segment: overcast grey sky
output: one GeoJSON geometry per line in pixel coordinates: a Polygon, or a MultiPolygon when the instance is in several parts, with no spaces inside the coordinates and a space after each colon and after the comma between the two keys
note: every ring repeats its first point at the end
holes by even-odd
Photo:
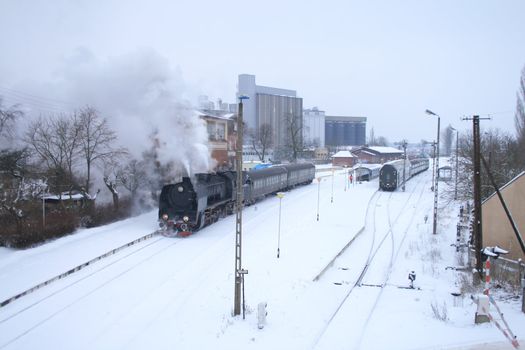
{"type": "MultiPolygon", "coordinates": [[[[230,102],[234,102],[238,73],[256,74],[257,84],[297,90],[306,108],[317,106],[329,115],[368,116],[368,130],[374,126],[376,136],[383,135],[393,142],[405,138],[415,142],[434,139],[437,121],[423,114],[427,108],[441,115],[442,128],[450,123],[461,130],[471,129],[471,123],[459,120],[463,115],[492,114],[494,120],[482,123],[486,127],[496,127],[514,133],[514,113],[520,73],[525,65],[525,1],[521,0],[352,1],[267,0],[263,1],[178,1],[56,0],[50,1],[0,0],[0,95],[38,103],[49,108],[65,108],[64,103],[81,106],[98,101],[84,98],[86,87],[103,92],[123,88],[122,84],[134,85],[146,81],[164,81],[163,73],[183,98],[204,94],[230,102]],[[71,89],[79,90],[78,84],[83,85],[83,94],[70,93],[71,89]],[[123,79],[128,71],[138,79],[123,79]],[[136,70],[152,68],[146,75],[136,70]],[[115,67],[120,67],[118,75],[111,74],[115,67]]],[[[120,96],[116,103],[126,104],[126,95],[120,96]]]]}

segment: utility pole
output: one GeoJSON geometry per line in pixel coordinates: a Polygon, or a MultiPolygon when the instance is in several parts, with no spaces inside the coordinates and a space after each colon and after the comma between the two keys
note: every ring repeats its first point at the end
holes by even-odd
{"type": "Polygon", "coordinates": [[[432,156],[433,154],[432,161],[432,180],[431,191],[434,191],[435,167],[435,157],[436,153],[435,148],[436,142],[434,141],[431,143],[432,147],[432,156]]]}
{"type": "Polygon", "coordinates": [[[242,155],[243,151],[243,99],[249,98],[245,96],[239,96],[238,114],[237,123],[236,162],[237,177],[236,196],[236,222],[235,257],[235,275],[234,298],[234,315],[240,315],[241,307],[241,287],[244,292],[244,276],[248,271],[242,269],[242,219],[243,197],[243,174],[242,169],[243,163],[243,159],[242,155]]]}
{"type": "Polygon", "coordinates": [[[436,147],[436,171],[434,191],[434,205],[433,230],[433,234],[437,234],[437,224],[438,198],[438,194],[439,172],[439,167],[440,145],[440,117],[438,116],[437,138],[436,147]]]}
{"type": "Polygon", "coordinates": [[[405,191],[406,175],[406,159],[407,157],[406,152],[407,144],[406,140],[403,140],[402,145],[404,152],[404,156],[403,161],[404,159],[403,166],[403,183],[402,190],[405,191]]]}
{"type": "Polygon", "coordinates": [[[433,225],[433,234],[437,234],[437,221],[438,215],[437,217],[438,201],[438,193],[439,171],[439,166],[440,144],[440,116],[428,109],[424,112],[429,115],[436,116],[438,120],[437,129],[436,155],[435,169],[435,173],[434,196],[434,202],[433,225]]]}
{"type": "Polygon", "coordinates": [[[458,147],[459,132],[456,128],[452,127],[450,127],[451,130],[456,131],[456,156],[455,154],[456,159],[455,176],[455,183],[454,200],[457,200],[457,196],[458,180],[458,153],[459,145],[458,147]]]}
{"type": "Polygon", "coordinates": [[[474,231],[476,255],[476,269],[482,278],[482,214],[481,197],[480,154],[480,139],[479,120],[479,116],[473,116],[473,139],[474,152],[473,157],[474,175],[473,179],[474,185],[474,231]]]}
{"type": "Polygon", "coordinates": [[[458,180],[459,162],[459,158],[458,160],[459,152],[459,132],[460,131],[456,130],[456,164],[455,183],[455,193],[454,200],[457,200],[458,186],[458,180]]]}
{"type": "Polygon", "coordinates": [[[473,120],[473,164],[474,172],[473,176],[474,206],[473,236],[475,241],[476,264],[476,268],[481,280],[483,277],[482,250],[482,217],[481,194],[481,179],[480,172],[481,168],[480,155],[480,134],[479,123],[480,119],[490,119],[488,118],[480,118],[476,115],[472,117],[463,118],[463,120],[473,120]]]}

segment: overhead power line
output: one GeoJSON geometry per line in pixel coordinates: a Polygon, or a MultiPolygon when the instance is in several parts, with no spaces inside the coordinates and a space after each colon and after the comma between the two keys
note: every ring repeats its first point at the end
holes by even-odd
{"type": "Polygon", "coordinates": [[[7,104],[14,105],[18,104],[24,107],[29,108],[32,110],[47,113],[66,113],[77,108],[73,104],[49,97],[38,96],[34,94],[28,93],[8,87],[0,85],[0,96],[4,99],[7,104]]]}

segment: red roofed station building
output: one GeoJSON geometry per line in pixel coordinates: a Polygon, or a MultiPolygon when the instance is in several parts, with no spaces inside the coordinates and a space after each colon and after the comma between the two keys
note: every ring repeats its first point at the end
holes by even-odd
{"type": "Polygon", "coordinates": [[[332,159],[332,165],[334,166],[351,167],[357,163],[357,157],[353,155],[350,151],[339,151],[331,157],[332,159]]]}
{"type": "Polygon", "coordinates": [[[369,147],[363,146],[352,150],[352,154],[358,158],[360,163],[377,164],[382,164],[386,162],[398,159],[402,159],[404,152],[395,148],[391,147],[375,146],[369,147]]]}

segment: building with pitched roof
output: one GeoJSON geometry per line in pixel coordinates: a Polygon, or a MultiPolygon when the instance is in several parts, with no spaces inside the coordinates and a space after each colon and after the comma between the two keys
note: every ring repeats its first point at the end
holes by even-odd
{"type": "Polygon", "coordinates": [[[357,157],[353,155],[350,151],[339,151],[331,157],[332,159],[332,165],[336,166],[351,167],[357,163],[357,157]]]}
{"type": "Polygon", "coordinates": [[[403,158],[404,151],[392,147],[374,146],[369,147],[363,146],[353,149],[352,148],[352,153],[358,158],[360,163],[381,164],[389,161],[403,158]]]}

